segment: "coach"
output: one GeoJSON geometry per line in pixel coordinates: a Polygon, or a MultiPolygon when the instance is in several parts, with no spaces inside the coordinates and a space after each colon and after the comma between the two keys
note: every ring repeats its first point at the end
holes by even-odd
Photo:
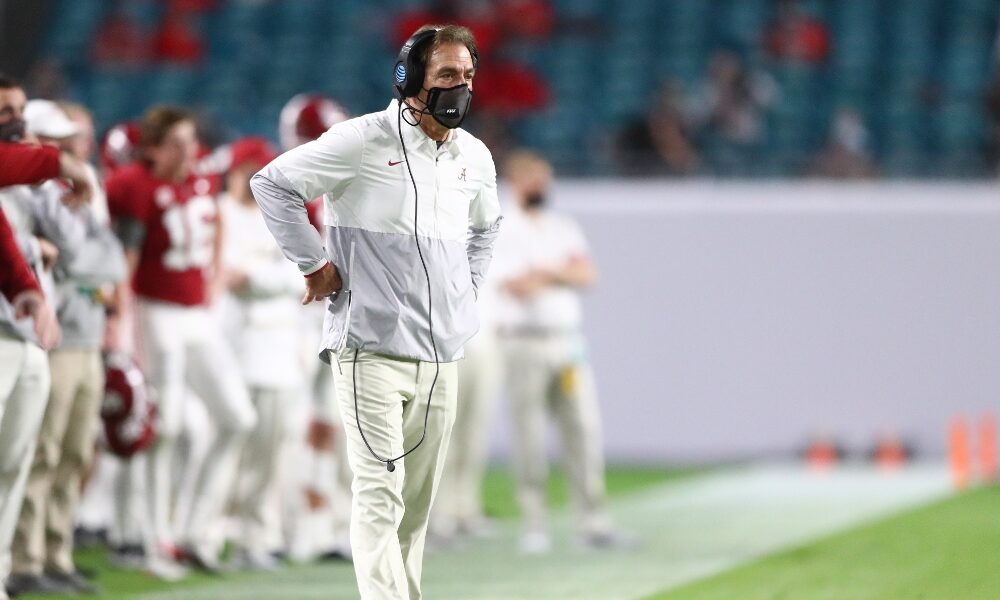
{"type": "Polygon", "coordinates": [[[466,27],[423,26],[403,45],[393,73],[397,98],[384,110],[339,123],[317,140],[286,152],[254,176],[251,186],[269,228],[285,254],[304,274],[307,291],[303,303],[328,298],[321,356],[333,363],[338,399],[348,437],[349,461],[354,474],[351,543],[361,598],[418,600],[428,514],[441,473],[455,414],[458,361],[464,344],[478,329],[475,305],[476,291],[486,272],[500,220],[494,161],[483,143],[459,127],[469,109],[478,54],[473,36],[466,27]],[[326,249],[308,219],[304,202],[324,194],[326,249]]]}

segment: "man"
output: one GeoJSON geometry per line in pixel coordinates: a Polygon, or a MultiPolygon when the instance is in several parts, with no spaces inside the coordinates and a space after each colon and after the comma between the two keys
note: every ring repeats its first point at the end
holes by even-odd
{"type": "Polygon", "coordinates": [[[255,415],[234,357],[208,310],[210,278],[219,273],[221,243],[218,213],[210,181],[193,173],[198,145],[193,117],[183,109],[158,105],[148,110],[141,123],[144,160],[114,172],[107,184],[108,203],[117,222],[137,299],[136,314],[145,368],[158,402],[158,437],[146,455],[146,495],[150,533],[146,546],[147,569],[163,579],[176,579],[184,574],[174,558],[180,554],[198,568],[216,572],[218,565],[217,548],[211,525],[220,518],[234,477],[244,439],[255,423],[255,415]],[[186,522],[177,524],[182,549],[175,544],[171,523],[171,459],[182,424],[186,387],[188,382],[209,409],[218,429],[205,462],[199,468],[192,507],[186,522]]]}
{"type": "Polygon", "coordinates": [[[516,432],[515,459],[518,498],[524,522],[521,550],[527,553],[547,552],[551,544],[545,514],[547,467],[545,438],[550,414],[557,417],[572,497],[580,515],[578,520],[584,544],[595,547],[615,546],[621,539],[612,534],[604,508],[604,475],[599,412],[593,378],[581,330],[582,314],[580,291],[594,284],[597,275],[581,230],[573,220],[548,208],[547,197],[552,178],[552,168],[541,156],[522,151],[513,153],[505,164],[504,178],[515,205],[508,219],[497,249],[496,277],[500,287],[497,318],[516,432]]]}
{"type": "Polygon", "coordinates": [[[348,438],[348,458],[354,474],[351,544],[361,598],[418,600],[428,513],[437,488],[455,412],[458,361],[463,345],[476,332],[475,294],[485,275],[500,219],[492,157],[481,141],[458,127],[468,110],[478,55],[472,33],[458,26],[421,27],[403,48],[394,71],[397,97],[386,110],[339,123],[317,140],[283,154],[254,177],[250,184],[268,225],[286,256],[298,265],[306,280],[304,303],[327,298],[327,314],[322,342],[323,356],[337,371],[337,395],[348,438]],[[325,193],[326,250],[309,222],[305,202],[325,193]]]}
{"type": "MultiPolygon", "coordinates": [[[[86,238],[72,262],[61,254],[54,267],[58,301],[58,315],[63,334],[62,345],[48,354],[52,384],[15,537],[12,577],[21,582],[21,591],[47,587],[38,580],[44,576],[75,592],[94,593],[97,589],[77,573],[73,560],[73,521],[82,477],[92,454],[96,432],[95,428],[104,387],[103,363],[100,352],[104,326],[104,301],[110,285],[124,278],[125,266],[121,246],[108,227],[106,206],[97,211],[94,206],[105,201],[95,174],[91,168],[91,186],[95,193],[90,204],[80,206],[73,214],[86,229],[86,238]]],[[[44,143],[60,144],[72,155],[83,148],[78,139],[82,133],[61,107],[47,100],[31,100],[25,110],[28,131],[44,143]]],[[[75,158],[86,160],[86,154],[75,158]]]]}
{"type": "Polygon", "coordinates": [[[229,293],[224,304],[228,335],[236,352],[242,374],[259,417],[256,427],[250,432],[240,465],[234,511],[239,524],[239,533],[234,541],[233,562],[238,567],[251,570],[272,570],[278,566],[273,554],[273,533],[281,531],[280,513],[272,503],[277,494],[281,461],[285,453],[289,417],[299,403],[304,369],[300,347],[300,331],[302,280],[296,269],[283,256],[264,223],[249,186],[250,176],[275,158],[275,152],[266,140],[251,137],[238,140],[231,145],[232,161],[226,177],[226,192],[221,196],[220,205],[228,227],[223,255],[224,277],[229,293]]]}
{"type": "MultiPolygon", "coordinates": [[[[28,473],[48,395],[50,380],[46,350],[56,345],[61,337],[58,325],[37,280],[37,273],[31,273],[25,251],[29,244],[37,250],[38,240],[32,236],[35,217],[52,212],[60,207],[58,198],[42,207],[23,204],[53,199],[34,194],[31,189],[23,186],[0,188],[0,202],[14,212],[13,216],[4,208],[0,227],[3,231],[4,286],[0,304],[0,438],[0,584],[0,598],[7,598],[6,586],[11,567],[11,545],[24,494],[28,473]],[[15,219],[8,224],[8,217],[15,219]]],[[[0,76],[0,142],[18,142],[24,137],[24,111],[27,99],[23,90],[15,81],[0,76]]],[[[52,226],[48,231],[56,237],[65,233],[72,244],[74,234],[52,226]]],[[[7,177],[8,181],[34,182],[21,177],[7,177]]],[[[36,161],[33,176],[43,170],[36,161]]],[[[53,166],[50,158],[43,161],[51,171],[53,166]]],[[[53,585],[53,591],[61,589],[53,585]]]]}

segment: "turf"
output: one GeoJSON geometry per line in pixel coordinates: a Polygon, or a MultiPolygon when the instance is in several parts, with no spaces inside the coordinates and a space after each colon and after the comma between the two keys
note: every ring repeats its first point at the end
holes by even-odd
{"type": "MultiPolygon", "coordinates": [[[[667,469],[656,467],[615,467],[606,472],[606,482],[607,492],[610,497],[619,497],[667,481],[689,476],[705,470],[691,469],[667,469]]],[[[483,490],[484,510],[487,516],[498,519],[516,518],[519,513],[516,501],[512,475],[506,470],[495,469],[489,471],[484,479],[483,490]]],[[[549,506],[554,509],[559,509],[569,506],[569,492],[567,479],[563,471],[555,470],[551,475],[548,482],[547,495],[549,506]]]]}
{"type": "Polygon", "coordinates": [[[798,548],[776,554],[745,566],[681,588],[651,596],[645,600],[739,600],[948,599],[994,599],[1000,597],[1000,487],[989,487],[971,491],[925,507],[823,539],[798,548]]]}
{"type": "MultiPolygon", "coordinates": [[[[75,557],[78,568],[98,573],[97,583],[105,590],[102,594],[87,597],[102,600],[124,600],[140,594],[169,590],[182,599],[184,589],[198,587],[219,580],[210,576],[195,573],[176,583],[168,583],[157,580],[142,572],[120,569],[108,563],[104,550],[89,549],[76,552],[75,557]]],[[[607,496],[614,498],[621,497],[664,482],[689,476],[704,471],[695,469],[670,469],[650,467],[615,467],[606,472],[607,496]]],[[[518,516],[513,480],[508,471],[500,469],[490,469],[483,482],[483,494],[486,515],[498,519],[512,519],[518,516]]],[[[561,471],[555,470],[551,475],[548,488],[549,505],[555,510],[563,509],[569,502],[567,479],[561,471]]],[[[25,595],[18,598],[25,600],[54,600],[73,596],[57,596],[25,595]]],[[[236,574],[226,575],[226,581],[237,581],[242,578],[261,577],[261,575],[236,574]]],[[[301,567],[292,567],[293,572],[301,567]]]]}

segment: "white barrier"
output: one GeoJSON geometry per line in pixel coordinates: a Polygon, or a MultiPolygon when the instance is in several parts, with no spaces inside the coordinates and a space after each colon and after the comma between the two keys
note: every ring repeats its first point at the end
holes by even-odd
{"type": "MultiPolygon", "coordinates": [[[[894,430],[928,453],[942,451],[947,420],[954,412],[1000,411],[1000,183],[838,183],[566,181],[553,190],[557,206],[578,217],[587,233],[602,276],[599,286],[585,298],[586,328],[599,383],[608,457],[613,460],[682,461],[728,459],[791,452],[815,432],[828,432],[861,453],[881,430],[894,430]]],[[[502,414],[494,451],[506,454],[507,416],[502,414]]]]}

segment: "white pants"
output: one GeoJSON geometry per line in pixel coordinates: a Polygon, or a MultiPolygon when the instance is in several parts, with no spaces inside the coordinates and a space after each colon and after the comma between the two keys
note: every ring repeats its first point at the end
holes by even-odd
{"type": "Polygon", "coordinates": [[[465,359],[458,363],[458,390],[457,413],[438,496],[432,512],[431,530],[438,535],[449,536],[461,530],[473,530],[484,519],[481,497],[481,486],[487,463],[490,417],[498,394],[502,371],[501,357],[495,334],[491,330],[481,329],[479,333],[465,345],[465,359]]]}
{"type": "Polygon", "coordinates": [[[555,417],[560,430],[564,463],[570,486],[571,497],[579,522],[579,528],[586,533],[602,533],[610,527],[604,508],[605,489],[603,454],[599,410],[592,370],[586,359],[583,337],[569,332],[548,334],[504,335],[502,340],[506,369],[506,376],[515,425],[515,449],[514,456],[518,500],[526,529],[536,531],[546,528],[545,492],[548,475],[545,439],[550,415],[555,417]]]}
{"type": "Polygon", "coordinates": [[[360,594],[362,600],[419,600],[423,553],[429,514],[443,467],[454,419],[457,393],[457,363],[442,363],[434,389],[423,443],[410,455],[396,463],[393,473],[370,453],[358,428],[359,419],[368,445],[383,458],[394,458],[414,447],[424,433],[424,417],[435,369],[434,363],[401,359],[347,349],[342,352],[332,368],[337,370],[337,393],[348,441],[348,457],[354,475],[351,526],[351,545],[360,594]],[[354,367],[356,358],[357,410],[355,406],[354,367]]]}
{"type": "Polygon", "coordinates": [[[290,407],[297,399],[297,390],[253,387],[250,392],[258,415],[258,423],[249,436],[243,450],[235,503],[235,515],[240,524],[237,545],[253,553],[266,553],[274,549],[272,541],[275,531],[281,528],[275,521],[280,519],[280,511],[275,509],[274,503],[279,477],[279,471],[288,437],[287,414],[290,407]]]}
{"type": "Polygon", "coordinates": [[[232,486],[241,450],[246,436],[255,424],[256,416],[239,372],[237,361],[207,309],[140,300],[137,304],[137,319],[147,379],[157,395],[158,409],[157,438],[146,455],[146,495],[150,535],[147,541],[147,554],[152,557],[168,548],[173,542],[170,514],[171,494],[171,457],[182,426],[186,383],[202,399],[216,425],[217,433],[208,452],[209,459],[199,466],[189,516],[178,528],[182,542],[198,552],[212,554],[218,539],[210,535],[216,530],[211,525],[219,521],[232,486]]]}
{"type": "Polygon", "coordinates": [[[0,584],[11,572],[11,546],[23,499],[28,475],[35,449],[39,431],[49,396],[50,376],[46,352],[34,344],[0,334],[0,584]]]}

